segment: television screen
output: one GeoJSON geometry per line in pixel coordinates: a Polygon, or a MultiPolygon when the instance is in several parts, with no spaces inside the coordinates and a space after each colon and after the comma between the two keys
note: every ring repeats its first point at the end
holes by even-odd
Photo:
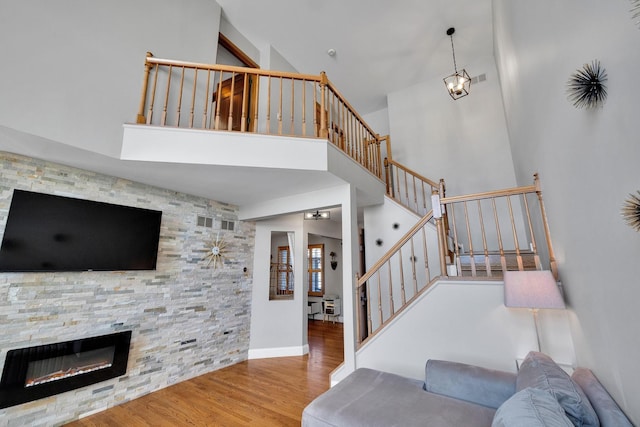
{"type": "Polygon", "coordinates": [[[0,272],[33,272],[74,271],[155,270],[156,264],[162,211],[151,210],[26,191],[14,190],[0,251],[0,272]]]}

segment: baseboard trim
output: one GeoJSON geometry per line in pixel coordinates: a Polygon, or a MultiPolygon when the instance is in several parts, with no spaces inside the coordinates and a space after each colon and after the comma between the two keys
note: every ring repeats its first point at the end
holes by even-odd
{"type": "Polygon", "coordinates": [[[248,359],[258,359],[280,357],[299,356],[304,355],[309,353],[309,348],[308,344],[301,346],[284,347],[274,348],[249,349],[248,354],[248,359]]]}

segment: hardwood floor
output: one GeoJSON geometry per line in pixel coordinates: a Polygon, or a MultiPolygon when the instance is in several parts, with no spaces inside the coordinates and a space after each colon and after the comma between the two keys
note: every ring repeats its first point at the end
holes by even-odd
{"type": "Polygon", "coordinates": [[[68,427],[124,426],[300,426],[302,410],[310,401],[329,388],[329,374],[343,361],[343,324],[309,320],[309,339],[310,353],[306,356],[250,360],[186,381],[69,424],[68,427]]]}

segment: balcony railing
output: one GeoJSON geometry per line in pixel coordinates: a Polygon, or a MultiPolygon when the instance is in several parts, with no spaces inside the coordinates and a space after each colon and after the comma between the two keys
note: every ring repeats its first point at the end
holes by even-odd
{"type": "Polygon", "coordinates": [[[159,126],[256,133],[272,135],[319,138],[329,141],[379,178],[383,180],[380,139],[323,73],[316,75],[310,75],[213,64],[204,64],[155,58],[149,52],[146,58],[141,98],[136,123],[159,126]]]}

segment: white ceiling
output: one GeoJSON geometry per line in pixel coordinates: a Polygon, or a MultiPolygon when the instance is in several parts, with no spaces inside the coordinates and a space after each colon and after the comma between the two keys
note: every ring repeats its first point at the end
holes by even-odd
{"type": "Polygon", "coordinates": [[[386,107],[386,95],[435,77],[444,77],[453,72],[451,42],[445,31],[450,27],[456,27],[454,39],[458,68],[463,68],[477,59],[493,55],[492,12],[491,0],[399,0],[389,1],[353,0],[216,0],[222,8],[225,19],[259,49],[270,44],[279,52],[301,73],[317,74],[323,70],[359,113],[366,114],[386,107]],[[333,58],[326,54],[330,47],[338,52],[333,58]]]}

